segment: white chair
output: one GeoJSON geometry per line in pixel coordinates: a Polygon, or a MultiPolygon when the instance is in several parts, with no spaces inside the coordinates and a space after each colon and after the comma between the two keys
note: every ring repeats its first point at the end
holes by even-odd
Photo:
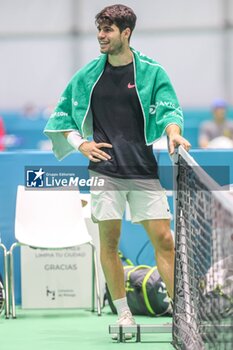
{"type": "Polygon", "coordinates": [[[8,284],[8,267],[7,250],[5,246],[5,245],[0,242],[0,247],[3,251],[3,255],[4,271],[4,277],[3,275],[4,281],[3,280],[4,285],[1,287],[0,285],[0,315],[2,310],[5,306],[5,317],[8,318],[9,318],[9,298],[8,293],[9,289],[8,284]]]}
{"type": "Polygon", "coordinates": [[[21,245],[26,245],[34,248],[51,249],[61,249],[79,246],[86,243],[90,245],[92,249],[92,311],[94,311],[95,305],[95,288],[96,286],[97,306],[97,310],[99,317],[101,314],[101,306],[99,280],[99,276],[97,262],[96,250],[91,237],[88,232],[82,213],[82,206],[78,189],[67,189],[61,188],[57,189],[28,189],[23,186],[18,186],[16,203],[15,226],[15,237],[17,241],[11,247],[9,251],[10,263],[10,288],[12,311],[12,317],[16,318],[14,284],[14,272],[13,251],[16,246],[21,245]]]}

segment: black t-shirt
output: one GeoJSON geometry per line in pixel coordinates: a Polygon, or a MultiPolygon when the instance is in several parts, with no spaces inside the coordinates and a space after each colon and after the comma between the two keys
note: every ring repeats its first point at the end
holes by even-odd
{"type": "Polygon", "coordinates": [[[157,178],[157,164],[153,152],[152,146],[147,146],[145,142],[144,131],[144,123],[142,110],[135,87],[133,63],[123,66],[114,67],[107,62],[104,72],[94,88],[91,101],[91,105],[93,116],[93,137],[96,143],[105,142],[112,144],[113,149],[103,148],[103,150],[111,156],[110,160],[98,162],[90,162],[89,169],[114,177],[125,178],[157,178]]]}

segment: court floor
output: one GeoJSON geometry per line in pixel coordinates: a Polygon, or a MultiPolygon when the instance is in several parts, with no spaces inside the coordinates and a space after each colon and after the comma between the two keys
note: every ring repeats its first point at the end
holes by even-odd
{"type": "MultiPolygon", "coordinates": [[[[116,316],[110,313],[110,309],[105,307],[101,316],[99,317],[88,310],[60,309],[62,310],[23,310],[17,307],[17,319],[12,319],[6,320],[1,314],[0,319],[0,350],[7,350],[75,350],[79,349],[86,350],[109,350],[123,347],[128,350],[142,349],[145,350],[153,349],[164,350],[174,349],[171,344],[172,338],[171,334],[167,333],[162,334],[142,334],[142,343],[136,343],[130,340],[126,343],[121,343],[111,340],[108,330],[108,326],[116,322],[116,316]]],[[[142,316],[135,317],[138,324],[164,324],[171,323],[172,318],[165,317],[153,318],[142,316]]]]}

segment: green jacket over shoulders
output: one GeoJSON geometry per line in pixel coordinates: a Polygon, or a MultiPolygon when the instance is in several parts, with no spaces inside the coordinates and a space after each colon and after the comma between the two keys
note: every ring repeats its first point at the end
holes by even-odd
{"type": "MultiPolygon", "coordinates": [[[[46,125],[44,132],[52,141],[54,154],[60,160],[62,159],[74,150],[63,135],[63,131],[78,130],[85,139],[93,134],[93,124],[91,108],[91,98],[93,90],[104,70],[107,58],[107,54],[101,54],[99,57],[93,60],[77,72],[68,84],[59,101],[53,113],[50,117],[46,125]]],[[[177,124],[183,133],[183,114],[181,109],[175,92],[168,76],[165,70],[159,63],[137,51],[132,49],[134,60],[134,69],[136,89],[142,109],[144,120],[144,129],[145,141],[148,146],[160,138],[164,133],[167,126],[171,124],[177,124]]]]}

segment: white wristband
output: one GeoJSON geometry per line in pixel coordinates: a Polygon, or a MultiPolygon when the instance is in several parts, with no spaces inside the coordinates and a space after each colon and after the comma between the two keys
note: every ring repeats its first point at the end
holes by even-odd
{"type": "Polygon", "coordinates": [[[87,140],[83,138],[82,138],[81,134],[77,131],[72,131],[68,134],[67,139],[68,143],[76,150],[78,150],[82,143],[86,142],[87,140]]]}

